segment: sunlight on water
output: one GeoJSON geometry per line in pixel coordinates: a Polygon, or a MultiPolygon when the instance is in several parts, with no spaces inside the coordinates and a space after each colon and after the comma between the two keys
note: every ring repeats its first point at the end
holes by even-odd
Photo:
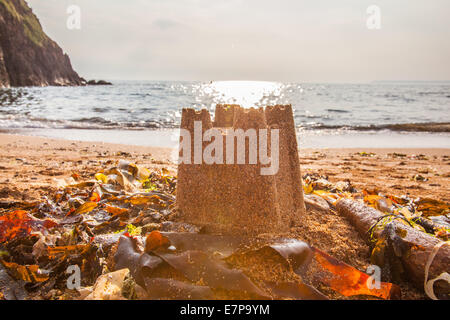
{"type": "Polygon", "coordinates": [[[239,104],[245,107],[262,107],[279,104],[291,104],[294,112],[294,120],[297,127],[307,130],[334,130],[338,133],[343,130],[384,130],[386,124],[403,124],[449,122],[450,84],[429,83],[419,84],[380,83],[358,84],[311,84],[247,81],[190,82],[184,81],[122,81],[110,86],[62,87],[44,87],[0,89],[0,129],[46,128],[61,129],[99,129],[150,130],[162,128],[176,128],[180,125],[182,108],[209,109],[213,118],[216,104],[239,104]]]}
{"type": "Polygon", "coordinates": [[[212,104],[238,104],[245,108],[256,107],[269,104],[276,99],[279,98],[283,90],[283,84],[275,82],[255,81],[220,81],[216,82],[213,82],[209,84],[202,84],[201,89],[205,95],[209,95],[212,99],[212,104]]]}

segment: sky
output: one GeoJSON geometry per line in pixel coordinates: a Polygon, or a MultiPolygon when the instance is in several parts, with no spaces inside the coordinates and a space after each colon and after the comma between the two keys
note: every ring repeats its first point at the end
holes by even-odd
{"type": "Polygon", "coordinates": [[[450,0],[370,0],[115,0],[27,0],[43,26],[45,32],[69,54],[74,70],[87,79],[130,80],[254,80],[300,82],[364,82],[381,80],[436,81],[450,80],[450,0]],[[69,29],[66,24],[69,17],[67,9],[71,4],[80,7],[81,29],[69,29]],[[380,29],[368,29],[367,20],[374,17],[366,11],[372,4],[380,9],[380,29]]]}

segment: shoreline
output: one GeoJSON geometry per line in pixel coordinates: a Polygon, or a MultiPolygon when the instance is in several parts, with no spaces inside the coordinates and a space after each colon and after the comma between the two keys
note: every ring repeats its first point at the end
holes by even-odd
{"type": "MultiPolygon", "coordinates": [[[[437,148],[442,149],[450,149],[450,133],[440,132],[399,132],[386,130],[382,131],[359,131],[337,130],[307,130],[297,129],[297,140],[301,149],[309,149],[360,148],[404,148],[433,149],[437,148]]],[[[41,129],[36,128],[32,129],[0,129],[0,134],[7,134],[23,136],[31,136],[55,139],[62,139],[72,141],[79,141],[99,143],[107,143],[129,145],[150,147],[171,148],[178,148],[179,134],[178,129],[171,129],[167,128],[147,130],[126,130],[104,129],[41,129]]]]}

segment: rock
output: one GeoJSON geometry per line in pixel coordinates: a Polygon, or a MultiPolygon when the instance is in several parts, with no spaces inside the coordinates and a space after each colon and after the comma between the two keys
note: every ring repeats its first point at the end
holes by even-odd
{"type": "Polygon", "coordinates": [[[323,211],[329,211],[330,207],[326,200],[319,196],[318,195],[308,194],[309,195],[304,195],[304,201],[307,208],[308,209],[323,211]]]}
{"type": "Polygon", "coordinates": [[[45,86],[52,85],[56,86],[79,85],[83,85],[82,79],[73,69],[69,58],[58,45],[45,34],[38,19],[24,0],[4,0],[0,2],[0,87],[23,86],[45,86]]]}
{"type": "Polygon", "coordinates": [[[104,80],[99,80],[98,82],[97,80],[97,85],[112,85],[112,83],[110,82],[108,82],[104,80]]]}
{"type": "Polygon", "coordinates": [[[97,80],[99,81],[93,80],[89,80],[87,83],[87,85],[112,85],[112,83],[110,82],[108,82],[104,80],[97,80]]]}

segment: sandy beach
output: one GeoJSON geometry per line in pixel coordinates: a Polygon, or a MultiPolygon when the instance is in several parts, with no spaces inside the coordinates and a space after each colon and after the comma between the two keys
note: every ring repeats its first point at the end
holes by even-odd
{"type": "MultiPolygon", "coordinates": [[[[70,178],[74,173],[85,179],[92,178],[95,173],[121,159],[129,160],[150,169],[164,167],[176,174],[176,165],[172,160],[173,149],[93,142],[84,142],[5,134],[0,134],[0,151],[2,155],[0,159],[0,200],[27,200],[36,199],[57,186],[56,180],[70,178]]],[[[385,194],[406,195],[413,197],[429,197],[439,200],[449,201],[450,187],[448,181],[450,174],[450,149],[303,149],[299,150],[302,174],[313,173],[327,176],[332,183],[349,179],[357,189],[377,189],[385,194]]]]}

